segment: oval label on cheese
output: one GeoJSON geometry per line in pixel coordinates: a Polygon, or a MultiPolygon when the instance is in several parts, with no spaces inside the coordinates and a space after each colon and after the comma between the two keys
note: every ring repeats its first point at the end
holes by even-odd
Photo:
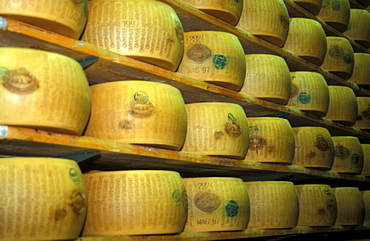
{"type": "Polygon", "coordinates": [[[341,145],[339,145],[335,147],[335,156],[341,159],[345,159],[349,156],[350,152],[347,148],[341,145]]]}
{"type": "Polygon", "coordinates": [[[323,135],[319,134],[316,137],[316,141],[315,146],[321,151],[327,151],[330,147],[327,141],[324,137],[323,135]]]}
{"type": "Polygon", "coordinates": [[[202,211],[208,213],[212,213],[218,209],[220,207],[221,203],[221,198],[217,195],[213,193],[207,192],[203,192],[205,193],[199,193],[195,195],[194,199],[194,203],[197,208],[202,211]]]}
{"type": "Polygon", "coordinates": [[[241,125],[237,123],[237,120],[232,113],[229,113],[228,116],[229,123],[228,121],[225,125],[225,131],[229,136],[234,137],[238,137],[242,135],[242,127],[241,125]]]}
{"type": "Polygon", "coordinates": [[[344,54],[344,50],[341,47],[337,46],[333,46],[329,51],[329,55],[333,57],[334,58],[338,59],[343,58],[344,54]]]}
{"type": "Polygon", "coordinates": [[[142,91],[139,91],[135,93],[133,97],[134,101],[131,103],[130,107],[129,112],[132,116],[143,119],[143,118],[147,118],[153,115],[155,109],[155,105],[151,102],[149,100],[149,96],[146,92],[142,91]]]}
{"type": "Polygon", "coordinates": [[[202,62],[209,58],[211,55],[211,51],[207,46],[200,44],[195,44],[188,50],[187,54],[188,58],[196,62],[202,62]]]}
{"type": "Polygon", "coordinates": [[[16,70],[9,71],[5,71],[4,67],[2,67],[2,73],[6,73],[2,76],[3,83],[2,83],[5,88],[14,93],[19,94],[28,94],[33,92],[39,88],[39,79],[31,72],[24,68],[20,68],[16,70]]]}

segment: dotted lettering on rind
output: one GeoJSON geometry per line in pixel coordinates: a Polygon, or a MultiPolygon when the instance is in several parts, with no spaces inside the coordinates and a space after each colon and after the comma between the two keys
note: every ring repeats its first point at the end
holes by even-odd
{"type": "Polygon", "coordinates": [[[225,207],[225,210],[228,217],[236,217],[238,215],[239,207],[236,201],[232,200],[231,199],[225,207]]]}
{"type": "Polygon", "coordinates": [[[220,70],[225,68],[227,65],[227,57],[223,55],[214,55],[213,60],[213,64],[215,68],[220,70]]]}
{"type": "Polygon", "coordinates": [[[330,147],[328,143],[324,137],[323,135],[319,134],[316,137],[316,141],[315,146],[321,151],[327,151],[330,147]]]}
{"type": "Polygon", "coordinates": [[[201,193],[197,194],[194,198],[194,203],[197,208],[202,211],[207,213],[211,213],[215,211],[219,208],[221,204],[221,200],[219,196],[213,193],[207,193],[201,193]]]}
{"type": "Polygon", "coordinates": [[[70,178],[74,183],[74,184],[78,185],[80,182],[80,178],[78,173],[76,169],[72,168],[70,168],[69,173],[70,178]]]}
{"type": "Polygon", "coordinates": [[[349,156],[350,152],[349,149],[348,149],[341,145],[339,145],[335,147],[335,156],[340,159],[345,159],[349,156]]]}
{"type": "Polygon", "coordinates": [[[298,97],[299,102],[303,104],[307,104],[310,103],[311,99],[311,95],[305,92],[301,92],[298,97]]]}
{"type": "Polygon", "coordinates": [[[210,57],[212,53],[210,49],[206,46],[201,44],[194,44],[187,52],[187,57],[192,60],[196,62],[202,62],[209,58],[210,57]]]}
{"type": "Polygon", "coordinates": [[[24,68],[19,68],[21,69],[9,71],[5,74],[2,77],[3,83],[2,83],[5,88],[10,91],[16,94],[29,94],[33,92],[39,88],[39,80],[33,73],[29,71],[24,68]]]}

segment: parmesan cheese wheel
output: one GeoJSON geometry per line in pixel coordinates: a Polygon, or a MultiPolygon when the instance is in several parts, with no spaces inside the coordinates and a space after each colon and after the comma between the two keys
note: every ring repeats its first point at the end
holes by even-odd
{"type": "Polygon", "coordinates": [[[291,91],[291,79],[289,71],[287,64],[283,58],[278,56],[265,54],[246,54],[246,66],[247,70],[245,79],[242,88],[239,92],[280,104],[286,104],[289,99],[291,91]]]}
{"type": "Polygon", "coordinates": [[[354,67],[352,75],[350,79],[348,80],[350,81],[357,84],[361,86],[370,86],[370,67],[369,69],[370,63],[370,54],[366,53],[354,53],[354,67]]]}
{"type": "Polygon", "coordinates": [[[273,44],[279,47],[283,46],[286,40],[289,28],[289,14],[283,0],[244,0],[244,4],[242,14],[239,22],[237,25],[237,27],[273,44]]]}
{"type": "Polygon", "coordinates": [[[364,220],[365,209],[363,197],[362,197],[361,193],[357,187],[338,187],[332,189],[335,195],[337,202],[338,211],[336,220],[335,225],[362,225],[364,220]]]}
{"type": "Polygon", "coordinates": [[[75,39],[79,38],[86,24],[88,12],[88,0],[39,0],[35,1],[23,0],[0,0],[0,16],[9,17],[35,26],[61,34],[75,39]]]}
{"type": "Polygon", "coordinates": [[[140,170],[133,170],[129,171],[91,172],[84,175],[86,182],[89,203],[85,226],[84,225],[82,236],[101,236],[159,234],[178,233],[183,231],[187,216],[187,196],[184,184],[178,172],[169,171],[140,170]]]}
{"type": "Polygon", "coordinates": [[[351,9],[349,24],[345,34],[346,35],[355,41],[363,45],[368,48],[370,47],[370,13],[365,9],[351,9]]]}
{"type": "Polygon", "coordinates": [[[370,97],[356,97],[358,106],[358,115],[357,120],[354,126],[356,128],[358,128],[362,130],[369,130],[370,128],[370,97]]]}
{"type": "Polygon", "coordinates": [[[353,136],[334,136],[332,137],[334,144],[335,152],[335,156],[333,164],[331,171],[340,173],[344,173],[361,174],[363,166],[364,160],[364,156],[362,148],[360,142],[358,138],[353,136]]]}
{"type": "Polygon", "coordinates": [[[318,12],[317,17],[323,20],[329,25],[341,32],[343,32],[346,30],[349,23],[350,15],[350,5],[349,0],[323,0],[322,6],[319,13],[318,12]]]}
{"type": "Polygon", "coordinates": [[[289,32],[286,41],[284,45],[284,48],[292,52],[302,58],[318,66],[320,66],[324,61],[325,55],[327,50],[326,35],[324,30],[321,24],[317,21],[312,19],[304,18],[290,18],[289,32]]]}
{"type": "Polygon", "coordinates": [[[176,70],[181,60],[183,54],[184,46],[182,25],[175,11],[168,5],[159,1],[149,0],[91,0],[89,3],[89,19],[82,40],[113,52],[134,58],[172,71],[176,70]]]}
{"type": "Polygon", "coordinates": [[[244,230],[247,226],[249,218],[249,209],[250,211],[249,196],[242,179],[225,177],[206,177],[202,178],[183,178],[188,195],[189,204],[188,217],[185,227],[184,232],[197,232],[220,231],[227,231],[244,230]]]}
{"type": "Polygon", "coordinates": [[[241,16],[243,7],[243,1],[237,0],[221,0],[223,1],[215,0],[182,0],[185,2],[207,13],[232,25],[236,25],[238,22],[241,16]]]}
{"type": "Polygon", "coordinates": [[[305,167],[323,169],[331,169],[334,159],[334,144],[331,136],[329,132],[326,128],[320,127],[294,127],[293,129],[295,137],[295,151],[294,158],[292,164],[305,167]]]}
{"type": "Polygon", "coordinates": [[[287,105],[308,113],[313,114],[319,117],[322,117],[326,115],[329,107],[329,91],[327,83],[324,78],[320,73],[304,71],[299,71],[295,72],[290,72],[292,85],[290,97],[287,105]]]}
{"type": "Polygon", "coordinates": [[[248,192],[250,200],[250,216],[248,225],[248,229],[252,228],[263,229],[292,228],[297,225],[299,212],[299,205],[297,193],[292,182],[282,181],[258,181],[254,182],[244,182],[248,192]]]}
{"type": "Polygon", "coordinates": [[[82,67],[74,60],[70,58],[59,54],[38,50],[22,48],[14,48],[0,47],[0,107],[2,110],[0,114],[0,124],[20,126],[33,128],[70,134],[81,135],[85,127],[89,117],[91,106],[91,96],[88,82],[82,67]]]}
{"type": "Polygon", "coordinates": [[[364,157],[364,161],[363,168],[361,174],[361,175],[369,177],[370,175],[370,144],[361,144],[361,145],[363,151],[364,157]]]}
{"type": "Polygon", "coordinates": [[[352,47],[348,39],[341,37],[327,37],[327,50],[324,61],[321,67],[326,70],[347,80],[351,77],[353,72],[354,66],[354,52],[352,47]]]}
{"type": "Polygon", "coordinates": [[[306,184],[304,185],[295,185],[296,190],[298,195],[299,203],[299,211],[298,226],[334,226],[337,216],[337,204],[335,196],[331,189],[330,185],[318,184],[306,184]]]}
{"type": "Polygon", "coordinates": [[[0,239],[9,241],[30,240],[72,240],[78,238],[83,226],[85,219],[87,206],[86,199],[86,191],[85,182],[79,167],[76,162],[64,159],[52,158],[41,158],[34,157],[30,158],[0,158],[0,175],[2,182],[0,190],[0,239]]]}
{"type": "Polygon", "coordinates": [[[295,143],[293,130],[288,120],[280,118],[272,117],[254,117],[248,118],[249,126],[250,139],[249,148],[245,160],[250,160],[260,162],[267,162],[285,164],[291,164],[293,160],[294,156],[295,148],[295,143]]]}
{"type": "Polygon", "coordinates": [[[179,67],[178,72],[188,76],[196,78],[203,81],[224,87],[235,91],[239,91],[244,81],[246,70],[246,62],[243,48],[238,38],[234,35],[230,33],[217,31],[195,31],[184,33],[185,39],[185,53],[179,67]]]}
{"type": "Polygon", "coordinates": [[[293,0],[295,3],[302,7],[306,10],[308,11],[314,15],[318,14],[321,8],[323,1],[324,0],[293,0]]]}
{"type": "Polygon", "coordinates": [[[121,81],[99,84],[91,86],[92,98],[92,111],[90,119],[85,132],[85,136],[90,136],[98,138],[128,143],[162,147],[175,150],[179,150],[182,146],[186,137],[187,125],[187,115],[184,101],[179,90],[169,85],[165,84],[147,81],[132,81],[121,81]]]}
{"type": "Polygon", "coordinates": [[[248,149],[249,140],[248,121],[244,111],[242,107],[236,104],[231,103],[211,102],[202,102],[198,103],[188,104],[186,106],[188,117],[188,127],[187,136],[182,151],[187,152],[198,153],[203,155],[224,156],[239,159],[243,159],[245,156],[248,149]]]}
{"type": "Polygon", "coordinates": [[[364,220],[363,224],[365,225],[369,225],[370,223],[370,190],[366,190],[361,192],[362,194],[363,199],[364,203],[365,211],[364,220]]]}
{"type": "Polygon", "coordinates": [[[351,88],[342,86],[328,86],[330,99],[328,111],[325,117],[326,118],[331,120],[337,122],[347,125],[352,126],[354,125],[357,119],[358,107],[357,100],[355,94],[351,88]]]}

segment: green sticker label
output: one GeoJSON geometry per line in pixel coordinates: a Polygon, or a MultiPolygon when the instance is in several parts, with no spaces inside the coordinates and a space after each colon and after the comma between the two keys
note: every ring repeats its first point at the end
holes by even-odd
{"type": "Polygon", "coordinates": [[[359,164],[360,160],[360,156],[359,155],[355,153],[356,154],[353,154],[351,159],[353,164],[355,164],[355,165],[359,164]]]}
{"type": "Polygon", "coordinates": [[[225,210],[228,217],[234,217],[238,215],[239,207],[236,201],[232,200],[231,199],[225,207],[225,210]]]}
{"type": "Polygon", "coordinates": [[[80,182],[80,178],[78,173],[76,169],[72,168],[69,170],[69,174],[70,178],[74,183],[74,184],[78,185],[80,182]]]}
{"type": "Polygon", "coordinates": [[[301,92],[298,97],[299,102],[301,102],[303,104],[308,104],[311,100],[311,95],[305,92],[301,92]]]}
{"type": "Polygon", "coordinates": [[[349,64],[351,64],[352,60],[352,59],[351,55],[347,54],[344,54],[343,59],[344,63],[349,64]]]}
{"type": "Polygon", "coordinates": [[[227,63],[227,57],[223,55],[214,55],[213,60],[213,64],[215,68],[221,70],[219,69],[224,69],[226,67],[227,63]]]}
{"type": "Polygon", "coordinates": [[[339,1],[335,0],[334,0],[331,5],[332,5],[332,9],[335,11],[339,11],[341,9],[341,5],[339,1]]]}
{"type": "Polygon", "coordinates": [[[0,66],[0,77],[9,73],[9,71],[6,67],[0,66]]]}

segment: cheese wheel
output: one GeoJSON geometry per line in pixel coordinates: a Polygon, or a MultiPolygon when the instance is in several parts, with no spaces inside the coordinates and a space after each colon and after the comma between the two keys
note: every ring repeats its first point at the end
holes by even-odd
{"type": "Polygon", "coordinates": [[[282,181],[258,181],[254,182],[244,182],[248,192],[250,200],[250,216],[248,225],[248,229],[254,228],[259,229],[293,228],[297,225],[299,212],[299,205],[297,193],[292,182],[282,181]]]}
{"type": "Polygon", "coordinates": [[[37,240],[73,240],[78,238],[84,223],[87,209],[85,181],[77,163],[66,159],[29,157],[27,158],[0,158],[0,175],[2,182],[0,190],[0,239],[10,241],[28,240],[32,241],[37,240]]]}
{"type": "Polygon", "coordinates": [[[356,128],[358,128],[362,130],[369,130],[370,128],[370,97],[356,97],[358,106],[358,115],[357,120],[354,126],[356,128]]]}
{"type": "Polygon", "coordinates": [[[361,174],[361,175],[369,177],[370,175],[370,144],[361,144],[361,145],[363,151],[364,157],[364,161],[363,168],[361,174]]]}
{"type": "Polygon", "coordinates": [[[253,118],[248,118],[250,138],[249,148],[245,160],[250,160],[260,162],[265,162],[285,164],[291,164],[294,157],[295,147],[295,143],[293,130],[288,120],[274,117],[251,117],[253,118]]]}
{"type": "Polygon", "coordinates": [[[283,0],[244,0],[243,11],[239,22],[237,25],[237,27],[250,33],[279,47],[283,46],[286,40],[288,34],[289,26],[289,14],[283,0]]]}
{"type": "Polygon", "coordinates": [[[206,13],[224,21],[232,25],[236,25],[238,23],[242,13],[243,5],[243,1],[237,0],[225,0],[221,1],[215,0],[181,0],[201,10],[206,13]]]}
{"type": "Polygon", "coordinates": [[[346,35],[355,41],[364,46],[368,48],[370,47],[370,13],[365,9],[351,9],[350,16],[349,24],[345,34],[346,35]]]}
{"type": "Polygon", "coordinates": [[[295,127],[293,128],[295,139],[295,151],[294,158],[292,164],[305,167],[323,169],[331,169],[334,159],[334,144],[331,136],[329,132],[326,128],[320,127],[308,127],[295,127]]]}
{"type": "Polygon", "coordinates": [[[239,105],[231,103],[211,102],[201,102],[199,103],[187,104],[186,106],[188,117],[188,129],[186,139],[182,151],[187,152],[198,153],[203,155],[222,156],[240,159],[244,158],[248,149],[249,140],[248,123],[247,117],[242,107],[239,105]]]}
{"type": "Polygon", "coordinates": [[[366,190],[361,192],[362,194],[363,199],[364,203],[365,211],[364,220],[363,224],[365,225],[369,225],[370,223],[370,190],[366,190]]]}
{"type": "Polygon", "coordinates": [[[370,86],[370,67],[369,69],[370,63],[370,54],[366,53],[354,53],[354,67],[352,75],[350,79],[348,80],[350,81],[357,84],[361,86],[366,86],[366,87],[370,86]]]}
{"type": "Polygon", "coordinates": [[[182,146],[186,137],[187,125],[187,115],[184,101],[179,90],[169,85],[165,84],[147,81],[132,81],[121,81],[99,84],[91,86],[92,100],[92,111],[90,119],[85,132],[85,136],[90,136],[98,138],[128,143],[162,147],[175,150],[179,150],[182,146]]]}
{"type": "Polygon", "coordinates": [[[317,17],[321,19],[327,23],[329,25],[336,29],[340,32],[344,32],[346,30],[349,23],[350,15],[350,5],[349,0],[323,0],[322,6],[319,13],[318,12],[317,17]]]}
{"type": "Polygon", "coordinates": [[[340,173],[344,173],[361,174],[363,166],[364,160],[364,156],[362,148],[360,142],[358,138],[353,136],[334,136],[332,137],[334,144],[335,152],[335,156],[333,164],[331,171],[340,173]]]}
{"type": "Polygon", "coordinates": [[[326,70],[347,80],[351,77],[353,72],[354,66],[354,52],[352,47],[348,39],[341,37],[327,37],[327,50],[324,61],[321,67],[326,70]]]}
{"type": "Polygon", "coordinates": [[[129,171],[107,171],[103,172],[95,171],[84,174],[88,195],[88,208],[85,226],[84,225],[82,236],[101,236],[159,234],[177,233],[181,232],[184,228],[187,216],[187,196],[184,184],[178,172],[170,171],[140,170],[131,170],[129,171]]]}
{"type": "Polygon", "coordinates": [[[303,185],[295,185],[296,190],[298,195],[299,203],[299,216],[297,225],[300,226],[329,226],[329,227],[334,225],[337,217],[337,204],[335,196],[331,189],[330,185],[320,184],[305,184],[303,185]]]}
{"type": "Polygon", "coordinates": [[[321,117],[326,116],[329,106],[329,91],[327,83],[324,78],[320,73],[304,71],[299,71],[295,72],[290,72],[292,85],[290,97],[287,105],[308,113],[321,117]]]}
{"type": "Polygon", "coordinates": [[[184,230],[184,232],[198,232],[221,231],[229,231],[244,230],[247,226],[249,218],[249,209],[250,211],[249,196],[242,179],[225,177],[202,177],[198,178],[183,178],[188,195],[189,204],[188,217],[184,230]]]}
{"type": "Polygon", "coordinates": [[[89,19],[82,40],[113,52],[134,58],[172,71],[176,70],[181,60],[183,54],[184,42],[183,30],[182,25],[175,11],[168,5],[159,1],[149,0],[93,0],[89,2],[89,19]]]}
{"type": "Polygon", "coordinates": [[[88,0],[39,0],[35,1],[23,0],[0,0],[0,16],[7,17],[14,19],[48,30],[64,35],[71,38],[78,39],[80,36],[86,24],[88,12],[88,0]]]}
{"type": "Polygon", "coordinates": [[[294,2],[300,6],[314,15],[317,15],[320,11],[323,1],[324,0],[293,0],[294,2]]]}
{"type": "Polygon", "coordinates": [[[335,225],[362,225],[364,220],[365,209],[363,197],[362,197],[361,193],[357,187],[338,187],[332,189],[335,195],[337,201],[337,205],[338,211],[336,220],[335,225]]]}
{"type": "Polygon", "coordinates": [[[287,64],[283,58],[279,56],[264,54],[245,54],[246,60],[246,67],[247,71],[243,86],[240,92],[273,102],[280,104],[286,104],[289,99],[291,91],[291,79],[289,71],[287,64]]]}
{"type": "Polygon", "coordinates": [[[0,124],[7,125],[11,125],[35,128],[69,134],[81,135],[85,127],[89,117],[91,106],[91,96],[88,82],[85,74],[81,66],[74,60],[66,56],[54,53],[38,50],[22,48],[14,48],[0,47],[0,107],[2,110],[0,114],[0,124]]]}
{"type": "Polygon", "coordinates": [[[324,61],[325,55],[327,50],[326,35],[324,30],[321,24],[317,21],[312,19],[304,18],[290,18],[289,32],[286,41],[283,48],[288,50],[292,52],[302,58],[318,66],[320,66],[324,61]]]}
{"type": "Polygon", "coordinates": [[[235,91],[239,91],[244,81],[246,70],[246,62],[244,54],[244,50],[238,38],[233,34],[225,32],[215,31],[195,31],[184,33],[185,39],[185,52],[179,67],[178,72],[188,76],[193,77],[206,82],[224,87],[235,91]]]}
{"type": "Polygon", "coordinates": [[[352,126],[354,125],[357,119],[358,107],[357,100],[355,94],[351,88],[342,86],[328,86],[330,99],[329,106],[327,113],[326,118],[331,120],[337,122],[347,125],[352,126]]]}

